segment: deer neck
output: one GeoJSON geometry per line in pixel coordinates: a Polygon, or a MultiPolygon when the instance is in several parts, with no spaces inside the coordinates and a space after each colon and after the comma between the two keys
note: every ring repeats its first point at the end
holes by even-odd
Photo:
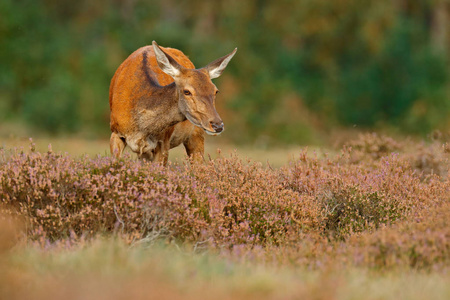
{"type": "Polygon", "coordinates": [[[151,135],[157,135],[162,132],[167,128],[185,120],[186,118],[179,109],[179,95],[175,83],[168,84],[170,85],[153,87],[152,96],[145,101],[139,110],[141,112],[138,116],[140,127],[145,127],[147,132],[151,135]]]}
{"type": "Polygon", "coordinates": [[[166,115],[167,122],[169,126],[175,125],[175,124],[186,120],[185,115],[180,111],[179,104],[179,93],[174,82],[170,84],[163,87],[162,88],[167,96],[167,107],[161,113],[166,115]]]}

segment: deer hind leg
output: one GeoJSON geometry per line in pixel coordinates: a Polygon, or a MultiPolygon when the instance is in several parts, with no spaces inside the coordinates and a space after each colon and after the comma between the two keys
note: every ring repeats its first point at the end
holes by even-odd
{"type": "Polygon", "coordinates": [[[113,132],[111,135],[110,140],[110,149],[111,155],[112,155],[117,158],[120,158],[126,145],[126,143],[124,139],[120,137],[117,133],[113,132]]]}

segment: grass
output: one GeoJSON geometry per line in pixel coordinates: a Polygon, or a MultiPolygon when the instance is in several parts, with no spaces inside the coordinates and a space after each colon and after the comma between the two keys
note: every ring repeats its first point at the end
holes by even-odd
{"type": "Polygon", "coordinates": [[[19,248],[8,254],[3,254],[4,266],[0,272],[1,281],[0,285],[1,299],[57,299],[64,294],[64,299],[259,299],[419,299],[448,299],[450,295],[450,275],[446,274],[411,271],[405,272],[379,272],[356,268],[344,269],[311,270],[284,266],[274,266],[221,259],[210,253],[194,253],[192,248],[178,247],[168,244],[154,244],[148,247],[142,245],[131,248],[118,239],[99,239],[67,249],[62,244],[45,249],[31,245],[19,248]]]}
{"type": "MultiPolygon", "coordinates": [[[[304,148],[299,146],[262,148],[257,148],[249,146],[235,146],[220,141],[220,137],[212,137],[206,136],[205,149],[205,158],[216,158],[220,156],[228,156],[237,151],[242,158],[249,157],[254,161],[258,161],[264,164],[268,163],[274,167],[279,167],[286,164],[294,159],[304,148]]],[[[74,157],[79,157],[86,154],[93,157],[97,155],[101,155],[105,156],[109,155],[109,139],[91,139],[72,137],[58,137],[58,138],[44,137],[32,138],[36,146],[36,151],[42,152],[46,152],[50,143],[54,152],[67,153],[74,157]]],[[[30,138],[25,136],[16,136],[4,136],[1,141],[0,146],[5,149],[20,148],[28,149],[30,144],[30,138]]],[[[183,145],[170,150],[169,160],[175,163],[185,160],[186,156],[183,145]]],[[[324,151],[317,147],[309,147],[309,153],[317,152],[320,153],[324,151]]],[[[137,156],[127,147],[124,153],[129,153],[134,158],[137,156]]]]}

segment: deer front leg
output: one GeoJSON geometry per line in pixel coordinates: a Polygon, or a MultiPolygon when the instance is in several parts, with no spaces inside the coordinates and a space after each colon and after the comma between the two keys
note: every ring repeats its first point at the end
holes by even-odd
{"type": "Polygon", "coordinates": [[[187,154],[194,162],[199,163],[203,162],[204,158],[204,135],[202,130],[198,130],[195,134],[191,135],[188,139],[183,142],[183,144],[185,148],[187,154]]]}
{"type": "Polygon", "coordinates": [[[110,149],[111,155],[112,155],[117,158],[120,158],[126,145],[126,143],[117,133],[113,132],[111,135],[110,140],[110,149]]]}
{"type": "Polygon", "coordinates": [[[154,161],[155,161],[164,165],[165,166],[167,165],[168,161],[168,156],[169,152],[170,144],[169,140],[165,140],[163,141],[159,141],[154,151],[154,161]]]}

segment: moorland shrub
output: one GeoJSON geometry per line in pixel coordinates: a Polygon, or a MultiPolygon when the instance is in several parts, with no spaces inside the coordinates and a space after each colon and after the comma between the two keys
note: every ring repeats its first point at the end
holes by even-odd
{"type": "MultiPolygon", "coordinates": [[[[236,155],[208,161],[203,164],[182,163],[165,168],[157,164],[133,160],[128,157],[119,160],[109,157],[84,157],[76,159],[64,154],[35,152],[33,147],[29,152],[18,149],[0,152],[0,197],[3,213],[19,215],[25,218],[28,240],[49,242],[90,237],[113,233],[123,237],[130,243],[163,238],[229,251],[257,251],[254,249],[292,249],[283,253],[284,258],[299,262],[308,257],[317,257],[309,262],[314,265],[326,255],[334,257],[337,249],[356,264],[361,261],[373,265],[392,265],[392,260],[421,268],[449,261],[448,242],[443,241],[442,236],[448,239],[449,233],[443,226],[432,225],[445,219],[434,217],[432,212],[444,211],[444,216],[449,215],[450,185],[447,172],[421,171],[413,163],[422,155],[424,146],[439,163],[428,164],[429,168],[448,169],[448,153],[434,142],[428,146],[420,145],[419,150],[402,152],[404,145],[389,148],[384,155],[366,155],[366,159],[360,159],[362,150],[373,154],[372,149],[385,147],[386,138],[382,137],[377,145],[354,150],[345,146],[341,154],[332,158],[307,155],[306,151],[300,153],[298,159],[278,169],[255,162],[242,160],[236,155]],[[407,229],[424,227],[431,229],[418,231],[407,229]],[[389,243],[383,243],[387,235],[389,243]]],[[[355,141],[355,145],[369,142],[355,141]]]]}

